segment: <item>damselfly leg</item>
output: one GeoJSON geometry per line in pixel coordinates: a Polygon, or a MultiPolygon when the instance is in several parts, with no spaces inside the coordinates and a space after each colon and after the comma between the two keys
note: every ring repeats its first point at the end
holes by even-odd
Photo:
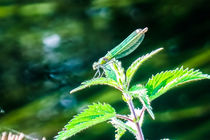
{"type": "Polygon", "coordinates": [[[95,73],[93,78],[98,78],[100,74],[100,72],[99,67],[96,72],[97,73],[95,73]],[[98,75],[98,76],[97,77],[97,75],[98,75]]]}
{"type": "Polygon", "coordinates": [[[105,73],[104,71],[104,67],[101,66],[101,67],[98,67],[96,72],[93,78],[98,78],[102,77],[105,73]],[[100,68],[102,69],[102,73],[101,74],[100,68]]]}

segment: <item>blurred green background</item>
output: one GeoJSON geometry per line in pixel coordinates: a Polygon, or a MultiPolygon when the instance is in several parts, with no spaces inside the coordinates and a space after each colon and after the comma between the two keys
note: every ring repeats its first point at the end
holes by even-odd
{"type": "MultiPolygon", "coordinates": [[[[109,103],[117,109],[118,113],[128,113],[126,104],[122,102],[120,93],[112,88],[105,86],[96,86],[71,95],[70,96],[69,91],[77,86],[82,82],[93,77],[92,63],[104,55],[111,49],[119,43],[133,31],[138,28],[148,27],[149,29],[142,44],[130,55],[122,59],[123,66],[127,68],[131,62],[142,55],[160,47],[164,47],[164,50],[145,63],[139,70],[132,83],[145,83],[148,78],[152,75],[164,70],[175,68],[182,65],[185,67],[199,69],[204,73],[210,74],[210,21],[209,16],[210,10],[208,0],[193,0],[189,1],[183,0],[98,0],[35,0],[0,0],[0,129],[4,130],[8,128],[13,129],[38,138],[44,136],[48,139],[52,139],[72,117],[93,102],[104,102],[109,103]]],[[[174,89],[152,102],[153,109],[156,117],[154,121],[146,114],[143,130],[146,139],[154,139],[167,138],[189,140],[206,139],[210,138],[210,105],[209,101],[210,97],[209,91],[210,83],[209,79],[186,84],[178,88],[174,89]]],[[[102,123],[84,131],[76,136],[72,137],[72,140],[100,140],[114,139],[114,129],[110,124],[102,123]]],[[[131,134],[127,133],[121,140],[134,139],[131,134]]]]}

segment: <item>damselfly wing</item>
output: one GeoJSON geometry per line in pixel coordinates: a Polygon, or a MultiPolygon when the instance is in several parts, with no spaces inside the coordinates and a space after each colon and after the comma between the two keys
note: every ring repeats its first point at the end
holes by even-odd
{"type": "Polygon", "coordinates": [[[103,57],[98,60],[98,61],[93,63],[93,70],[97,70],[97,71],[94,77],[95,77],[98,73],[100,77],[100,73],[99,69],[101,68],[104,69],[104,65],[111,61],[113,58],[118,59],[119,59],[128,55],[131,53],[140,45],[144,38],[146,31],[147,33],[148,28],[147,27],[143,29],[137,29],[134,31],[124,40],[118,45],[110,51],[103,57]]]}

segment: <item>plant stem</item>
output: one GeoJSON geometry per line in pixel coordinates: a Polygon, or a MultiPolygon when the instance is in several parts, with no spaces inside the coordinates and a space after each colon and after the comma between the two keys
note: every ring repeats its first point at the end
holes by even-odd
{"type": "Polygon", "coordinates": [[[129,121],[134,122],[134,121],[126,116],[117,114],[116,117],[122,119],[129,121]]]}
{"type": "Polygon", "coordinates": [[[139,116],[139,118],[141,118],[146,108],[145,107],[144,105],[142,109],[142,110],[139,116]]]}
{"type": "Polygon", "coordinates": [[[129,107],[130,111],[133,116],[135,120],[135,122],[134,122],[136,126],[137,130],[137,132],[136,136],[137,140],[144,140],[144,138],[142,130],[139,124],[139,120],[138,119],[135,111],[133,102],[131,98],[128,94],[124,93],[123,94],[126,99],[127,99],[127,103],[129,107]]]}

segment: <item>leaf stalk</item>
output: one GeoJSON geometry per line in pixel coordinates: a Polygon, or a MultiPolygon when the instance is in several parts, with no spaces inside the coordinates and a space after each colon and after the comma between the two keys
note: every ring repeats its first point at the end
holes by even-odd
{"type": "Polygon", "coordinates": [[[129,121],[134,122],[134,121],[126,116],[118,114],[117,113],[116,117],[121,119],[129,121]]]}

